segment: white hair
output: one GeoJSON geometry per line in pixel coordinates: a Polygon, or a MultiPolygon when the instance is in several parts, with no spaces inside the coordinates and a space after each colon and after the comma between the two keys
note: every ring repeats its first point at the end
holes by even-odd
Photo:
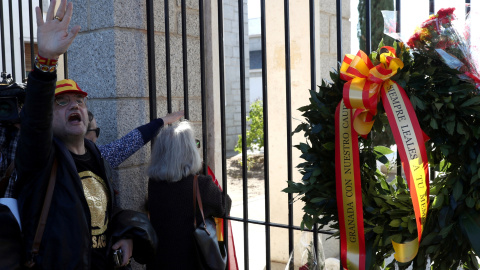
{"type": "Polygon", "coordinates": [[[149,178],[162,181],[172,182],[176,182],[192,174],[196,174],[201,168],[201,160],[199,152],[196,145],[193,129],[188,121],[182,121],[175,125],[169,126],[164,126],[160,131],[153,146],[151,158],[147,173],[149,178]]]}

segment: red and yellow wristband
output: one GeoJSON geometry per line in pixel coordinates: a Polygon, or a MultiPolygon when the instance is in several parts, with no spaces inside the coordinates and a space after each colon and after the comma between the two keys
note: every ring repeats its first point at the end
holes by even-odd
{"type": "Polygon", "coordinates": [[[37,54],[35,58],[35,65],[40,71],[47,72],[52,72],[56,71],[58,62],[58,59],[51,59],[45,58],[37,54]]]}

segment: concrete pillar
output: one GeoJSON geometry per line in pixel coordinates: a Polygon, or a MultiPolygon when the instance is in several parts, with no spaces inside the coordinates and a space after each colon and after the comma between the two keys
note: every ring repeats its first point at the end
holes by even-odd
{"type": "MultiPolygon", "coordinates": [[[[267,71],[268,101],[269,111],[270,186],[271,200],[271,221],[277,223],[288,224],[288,199],[286,193],[281,192],[287,185],[288,171],[286,141],[288,135],[286,128],[286,107],[285,54],[284,17],[278,14],[284,14],[284,2],[266,1],[266,7],[267,71]]],[[[291,98],[290,102],[292,110],[292,130],[301,123],[303,117],[297,109],[309,103],[309,89],[311,89],[311,66],[309,22],[309,1],[293,0],[290,4],[290,47],[291,79],[291,98]]],[[[336,0],[315,1],[315,27],[316,85],[321,85],[321,79],[329,79],[329,72],[336,67],[336,0]]],[[[285,263],[288,259],[288,230],[272,228],[272,261],[281,263],[285,263]]],[[[345,51],[349,50],[350,38],[349,15],[350,5],[349,1],[342,1],[343,45],[345,51]]],[[[293,152],[293,181],[300,181],[302,176],[295,167],[304,160],[300,158],[301,152],[294,147],[293,152]]],[[[294,225],[299,226],[303,215],[303,203],[298,200],[294,204],[294,225]]],[[[324,244],[325,249],[332,249],[332,252],[326,250],[326,257],[334,257],[338,255],[338,245],[334,239],[333,243],[324,244]]],[[[292,138],[293,146],[305,141],[303,134],[295,134],[292,138]]],[[[294,236],[295,244],[298,240],[300,235],[297,231],[294,236]]]]}

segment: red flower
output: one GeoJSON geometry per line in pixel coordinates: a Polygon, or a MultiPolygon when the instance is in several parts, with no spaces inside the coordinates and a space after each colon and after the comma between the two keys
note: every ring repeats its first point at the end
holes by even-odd
{"type": "Polygon", "coordinates": [[[420,32],[417,32],[408,40],[407,45],[411,48],[419,47],[416,45],[419,45],[421,42],[421,36],[420,32]]]}
{"type": "Polygon", "coordinates": [[[449,16],[450,16],[454,17],[453,13],[455,9],[456,8],[453,7],[449,8],[443,8],[438,11],[437,14],[439,18],[443,18],[449,16]]]}

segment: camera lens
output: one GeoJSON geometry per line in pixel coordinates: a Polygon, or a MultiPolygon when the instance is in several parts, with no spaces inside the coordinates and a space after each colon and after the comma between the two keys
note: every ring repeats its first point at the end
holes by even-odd
{"type": "Polygon", "coordinates": [[[7,117],[11,114],[12,108],[12,104],[9,102],[0,102],[0,117],[3,118],[7,117]]]}

